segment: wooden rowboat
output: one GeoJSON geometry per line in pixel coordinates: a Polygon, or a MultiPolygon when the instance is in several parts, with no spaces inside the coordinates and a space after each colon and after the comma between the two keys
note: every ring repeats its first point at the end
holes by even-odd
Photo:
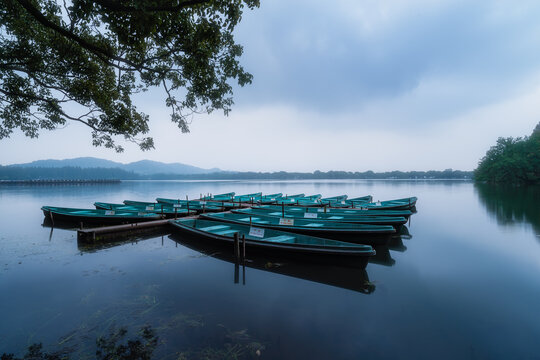
{"type": "Polygon", "coordinates": [[[364,209],[371,210],[375,209],[379,209],[410,210],[415,207],[417,201],[417,197],[408,197],[410,198],[397,199],[384,201],[380,201],[369,203],[365,203],[358,206],[364,209]]]}
{"type": "Polygon", "coordinates": [[[227,193],[219,194],[216,195],[202,196],[200,200],[205,200],[224,201],[232,201],[235,195],[235,192],[231,192],[227,193]]]}
{"type": "Polygon", "coordinates": [[[104,224],[117,224],[139,222],[157,220],[161,218],[159,214],[140,211],[125,211],[89,209],[55,207],[49,206],[43,206],[41,209],[46,217],[50,219],[54,223],[55,221],[66,222],[104,224]]]}
{"type": "Polygon", "coordinates": [[[395,216],[409,218],[413,213],[409,210],[370,210],[358,208],[331,208],[327,207],[317,208],[290,206],[264,205],[259,206],[254,206],[253,209],[263,209],[270,212],[284,211],[304,213],[305,212],[310,212],[333,214],[372,216],[395,216]]]}
{"type": "Polygon", "coordinates": [[[189,203],[189,209],[193,209],[200,212],[213,211],[222,211],[230,209],[236,206],[231,202],[222,202],[202,200],[184,200],[176,199],[160,198],[156,198],[157,204],[163,204],[173,206],[188,207],[189,203]]]}
{"type": "Polygon", "coordinates": [[[345,223],[331,223],[308,219],[283,218],[261,215],[252,216],[244,214],[227,213],[217,213],[200,215],[205,219],[243,225],[250,225],[270,229],[286,231],[301,234],[350,242],[371,245],[375,245],[386,244],[391,235],[395,233],[395,229],[391,226],[387,225],[369,225],[345,223]]]}
{"type": "Polygon", "coordinates": [[[168,218],[180,217],[190,215],[194,215],[198,212],[193,209],[188,210],[187,208],[184,208],[172,206],[168,206],[164,204],[140,205],[129,205],[112,203],[102,202],[95,202],[94,205],[96,209],[109,210],[124,211],[143,212],[154,213],[158,214],[163,215],[168,218]]]}
{"type": "Polygon", "coordinates": [[[377,216],[355,215],[349,215],[312,212],[284,211],[268,211],[264,209],[254,208],[243,209],[234,210],[231,212],[256,216],[257,215],[263,215],[267,216],[300,219],[314,220],[331,223],[344,223],[361,224],[384,225],[392,225],[398,232],[402,226],[407,223],[407,219],[403,217],[391,216],[377,216]]]}
{"type": "Polygon", "coordinates": [[[358,259],[358,266],[364,268],[367,264],[369,257],[376,253],[371,246],[355,244],[303,235],[246,225],[227,223],[200,218],[198,219],[189,219],[171,220],[174,232],[180,235],[196,237],[200,239],[217,243],[227,244],[233,252],[234,238],[245,239],[246,253],[257,252],[285,254],[291,256],[300,256],[307,257],[313,260],[323,260],[328,261],[329,257],[346,258],[353,258],[358,259]]]}

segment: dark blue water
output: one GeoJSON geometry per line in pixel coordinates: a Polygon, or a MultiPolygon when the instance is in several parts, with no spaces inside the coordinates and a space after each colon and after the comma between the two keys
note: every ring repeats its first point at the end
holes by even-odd
{"type": "Polygon", "coordinates": [[[73,358],[95,358],[96,338],[108,337],[113,330],[123,328],[128,331],[124,340],[139,338],[142,327],[150,326],[159,341],[152,357],[159,359],[198,358],[324,359],[379,358],[455,359],[460,358],[537,358],[540,325],[540,190],[478,186],[465,182],[317,181],[255,182],[125,182],[120,184],[71,186],[0,186],[0,351],[22,356],[30,344],[42,342],[45,352],[64,350],[73,358]],[[256,259],[244,269],[228,261],[228,255],[171,237],[167,234],[132,239],[95,248],[78,246],[75,231],[42,226],[41,205],[91,207],[94,201],[120,202],[125,199],[151,200],[156,197],[195,198],[201,193],[229,192],[320,193],[326,196],[347,194],[351,197],[369,194],[380,200],[418,195],[418,213],[412,217],[409,229],[412,236],[380,252],[380,258],[367,266],[367,274],[334,266],[324,267],[275,259],[256,259]]]}

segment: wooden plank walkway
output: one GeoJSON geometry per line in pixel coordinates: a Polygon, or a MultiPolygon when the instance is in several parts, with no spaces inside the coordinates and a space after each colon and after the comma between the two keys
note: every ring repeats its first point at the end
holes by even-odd
{"type": "MultiPolygon", "coordinates": [[[[169,226],[169,218],[160,220],[109,226],[81,229],[77,230],[77,238],[81,243],[94,244],[101,242],[137,235],[148,234],[154,232],[159,233],[168,230],[169,226]]],[[[251,207],[252,203],[235,203],[237,209],[251,207]]],[[[198,218],[198,215],[180,217],[183,219],[194,218],[198,218]]],[[[211,201],[206,202],[211,204],[211,201]]]]}
{"type": "MultiPolygon", "coordinates": [[[[155,232],[166,230],[169,226],[169,219],[158,220],[110,226],[82,229],[77,230],[77,239],[82,242],[91,244],[113,239],[155,232]]],[[[195,218],[198,216],[191,216],[187,217],[182,217],[182,219],[191,218],[195,218]]]]}

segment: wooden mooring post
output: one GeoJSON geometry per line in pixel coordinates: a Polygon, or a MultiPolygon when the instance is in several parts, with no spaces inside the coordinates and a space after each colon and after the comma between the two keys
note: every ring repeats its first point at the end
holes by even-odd
{"type": "Polygon", "coordinates": [[[246,255],[246,243],[245,234],[243,234],[242,237],[242,259],[245,263],[246,255]]]}
{"type": "Polygon", "coordinates": [[[239,234],[238,232],[234,234],[234,254],[235,260],[238,264],[240,256],[239,238],[239,234]]]}
{"type": "Polygon", "coordinates": [[[236,262],[234,265],[234,283],[237,284],[239,283],[239,264],[236,262]]]}

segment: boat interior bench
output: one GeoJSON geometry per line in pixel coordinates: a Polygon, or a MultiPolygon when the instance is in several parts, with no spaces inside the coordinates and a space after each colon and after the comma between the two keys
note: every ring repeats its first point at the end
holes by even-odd
{"type": "Polygon", "coordinates": [[[231,230],[230,226],[224,225],[216,225],[214,226],[205,227],[198,229],[200,230],[210,232],[217,235],[226,235],[238,232],[240,231],[232,229],[231,230]]]}
{"type": "Polygon", "coordinates": [[[320,223],[307,223],[309,224],[305,224],[304,226],[309,227],[321,227],[324,225],[320,223]]]}
{"type": "Polygon", "coordinates": [[[294,236],[282,235],[278,236],[276,236],[264,239],[266,240],[264,241],[279,242],[287,242],[291,240],[294,240],[295,238],[294,236]]]}
{"type": "Polygon", "coordinates": [[[212,232],[222,230],[230,229],[230,226],[224,225],[214,225],[216,226],[211,226],[207,227],[199,228],[199,230],[210,232],[212,232]]]}
{"type": "Polygon", "coordinates": [[[238,230],[230,229],[228,230],[224,230],[215,232],[211,232],[214,234],[219,235],[226,235],[240,232],[238,230]]]}

